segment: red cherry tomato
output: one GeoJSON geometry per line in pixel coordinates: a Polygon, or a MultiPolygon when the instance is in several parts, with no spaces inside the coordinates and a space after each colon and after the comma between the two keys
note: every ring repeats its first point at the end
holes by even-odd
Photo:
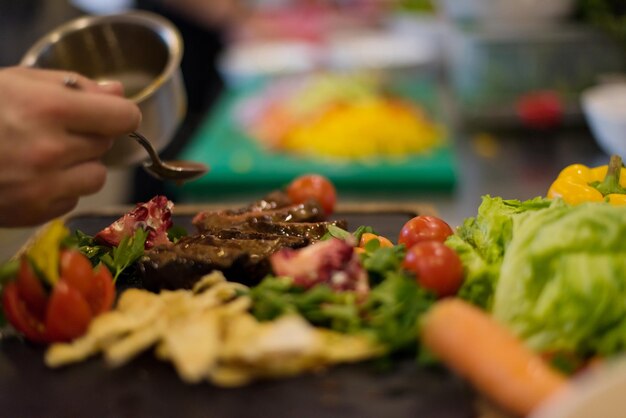
{"type": "Polygon", "coordinates": [[[324,176],[313,174],[301,176],[293,180],[287,187],[287,196],[295,203],[303,203],[310,199],[316,199],[322,207],[326,215],[331,215],[334,211],[336,200],[336,189],[330,180],[324,176]]]}
{"type": "Polygon", "coordinates": [[[79,291],[71,287],[63,281],[59,281],[55,286],[48,305],[45,324],[48,341],[68,341],[78,337],[84,334],[93,316],[90,306],[79,291]]]}
{"type": "Polygon", "coordinates": [[[18,286],[14,281],[6,284],[3,290],[2,297],[3,310],[9,322],[30,341],[41,343],[46,342],[47,338],[44,332],[44,326],[29,310],[25,302],[20,298],[18,286]]]}
{"type": "Polygon", "coordinates": [[[85,297],[91,293],[94,284],[93,279],[93,268],[89,259],[79,251],[71,249],[73,250],[62,250],[60,258],[60,278],[64,281],[71,287],[79,291],[85,297]]]}
{"type": "Polygon", "coordinates": [[[450,248],[441,242],[437,241],[425,241],[416,244],[408,249],[403,262],[403,267],[407,270],[415,274],[416,279],[421,286],[432,291],[439,297],[449,296],[455,294],[462,283],[463,277],[463,268],[459,256],[450,248]]]}
{"type": "Polygon", "coordinates": [[[406,222],[399,233],[398,244],[404,244],[407,249],[420,242],[429,241],[433,241],[444,242],[448,236],[453,234],[452,228],[445,222],[439,218],[433,216],[421,215],[413,218],[406,222]]]}
{"type": "Polygon", "coordinates": [[[88,304],[90,305],[93,315],[95,316],[111,309],[115,298],[115,287],[110,270],[103,264],[99,264],[94,271],[93,282],[93,286],[90,293],[86,296],[88,304]]]}
{"type": "Polygon", "coordinates": [[[48,300],[48,296],[41,281],[36,275],[32,266],[26,257],[22,257],[20,261],[20,266],[16,281],[19,296],[28,308],[28,310],[40,320],[43,320],[48,300]]]}

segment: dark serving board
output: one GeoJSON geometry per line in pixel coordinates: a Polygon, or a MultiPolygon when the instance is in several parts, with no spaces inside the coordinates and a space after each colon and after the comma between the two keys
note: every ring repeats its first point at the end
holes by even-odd
{"type": "MultiPolygon", "coordinates": [[[[218,388],[209,384],[187,385],[178,378],[171,364],[158,361],[150,351],[122,367],[110,369],[97,357],[83,363],[56,370],[48,369],[43,362],[44,349],[8,335],[0,339],[0,417],[44,417],[48,418],[99,417],[115,418],[170,417],[234,417],[279,417],[310,418],[325,417],[360,418],[375,417],[476,418],[475,395],[468,384],[440,367],[419,367],[413,359],[403,359],[384,369],[376,362],[339,366],[324,372],[280,380],[260,381],[246,387],[230,389],[218,388]]],[[[370,225],[378,232],[392,238],[396,236],[403,223],[416,213],[404,210],[371,212],[354,210],[337,213],[336,218],[347,219],[351,230],[361,225],[370,225]]],[[[70,227],[92,234],[115,219],[119,214],[87,215],[67,220],[70,227]]],[[[178,214],[173,221],[190,229],[191,214],[178,214]]]]}

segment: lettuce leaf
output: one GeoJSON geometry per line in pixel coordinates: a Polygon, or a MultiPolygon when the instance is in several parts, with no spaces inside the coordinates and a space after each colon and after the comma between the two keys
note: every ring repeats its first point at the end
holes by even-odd
{"type": "Polygon", "coordinates": [[[545,352],[568,352],[583,355],[599,354],[606,355],[617,353],[626,347],[626,208],[602,203],[590,203],[577,206],[555,205],[543,210],[525,213],[513,222],[512,237],[503,259],[493,301],[493,313],[496,319],[506,324],[533,349],[545,352]]]}
{"type": "Polygon", "coordinates": [[[512,238],[514,220],[525,213],[546,208],[557,203],[539,197],[527,201],[513,200],[505,200],[499,197],[484,196],[476,217],[468,218],[445,243],[458,253],[462,261],[466,275],[465,281],[459,292],[460,297],[485,309],[491,309],[495,287],[497,283],[504,254],[512,238]]]}

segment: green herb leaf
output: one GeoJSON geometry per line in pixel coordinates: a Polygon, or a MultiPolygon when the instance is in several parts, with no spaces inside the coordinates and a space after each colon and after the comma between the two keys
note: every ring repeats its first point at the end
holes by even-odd
{"type": "Polygon", "coordinates": [[[372,227],[368,226],[359,226],[352,235],[353,235],[357,243],[360,242],[361,238],[364,233],[371,233],[376,234],[372,227]]]}
{"type": "Polygon", "coordinates": [[[144,254],[144,250],[145,242],[149,233],[141,228],[137,228],[133,236],[128,236],[123,238],[118,246],[113,248],[110,253],[106,253],[101,257],[101,261],[110,269],[113,274],[114,282],[124,270],[130,266],[144,254]]]}
{"type": "Polygon", "coordinates": [[[320,239],[322,240],[326,240],[332,238],[336,238],[344,240],[354,239],[351,233],[345,230],[334,225],[329,225],[328,228],[328,232],[320,239]]]}
{"type": "Polygon", "coordinates": [[[183,227],[178,225],[173,225],[167,232],[167,234],[170,241],[174,243],[181,239],[182,238],[188,235],[188,234],[187,230],[183,227]]]}
{"type": "Polygon", "coordinates": [[[107,246],[97,244],[92,236],[88,235],[78,229],[74,234],[70,236],[63,242],[66,247],[73,247],[77,248],[85,255],[89,258],[94,266],[100,262],[101,257],[110,252],[111,248],[107,246]]]}
{"type": "Polygon", "coordinates": [[[400,267],[406,251],[404,245],[397,245],[393,247],[380,247],[378,240],[372,240],[372,246],[378,245],[378,248],[373,248],[371,251],[368,247],[369,243],[365,246],[367,251],[363,260],[363,266],[368,272],[372,272],[382,274],[389,271],[395,271],[400,267]]]}

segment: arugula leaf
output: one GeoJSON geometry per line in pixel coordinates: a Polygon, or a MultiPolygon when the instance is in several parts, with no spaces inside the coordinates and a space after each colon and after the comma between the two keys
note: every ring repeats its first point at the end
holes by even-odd
{"type": "Polygon", "coordinates": [[[179,239],[184,237],[188,235],[188,234],[187,230],[183,227],[179,225],[173,225],[167,232],[167,233],[169,240],[173,243],[177,242],[179,239]]]}
{"type": "Polygon", "coordinates": [[[349,232],[341,228],[334,225],[329,225],[328,228],[328,232],[320,239],[323,240],[327,240],[331,238],[336,238],[344,240],[348,240],[353,238],[352,234],[349,232]]]}
{"type": "Polygon", "coordinates": [[[381,274],[390,271],[395,271],[400,267],[406,251],[404,245],[398,245],[391,247],[380,247],[379,241],[375,240],[372,240],[372,249],[368,248],[369,242],[366,246],[367,253],[366,251],[363,261],[364,268],[370,272],[381,274]],[[378,246],[378,249],[373,247],[378,246]]]}
{"type": "Polygon", "coordinates": [[[403,350],[412,350],[416,348],[419,334],[419,319],[436,301],[435,295],[420,287],[414,279],[396,271],[390,271],[385,275],[385,279],[376,287],[371,292],[363,308],[367,312],[365,324],[366,328],[373,332],[377,339],[389,347],[391,352],[403,350]]]}
{"type": "Polygon", "coordinates": [[[418,319],[436,300],[434,295],[420,287],[413,278],[407,276],[395,270],[385,272],[383,281],[373,288],[365,301],[360,301],[355,292],[336,292],[323,283],[307,290],[293,285],[291,278],[268,276],[257,286],[249,290],[249,296],[253,299],[252,314],[261,321],[271,320],[288,313],[298,313],[314,325],[325,327],[344,333],[362,333],[370,336],[389,348],[390,352],[399,351],[416,350],[419,331],[418,319]]]}
{"type": "Polygon", "coordinates": [[[145,242],[149,233],[141,228],[137,228],[133,236],[128,236],[123,238],[118,246],[113,248],[110,252],[103,255],[100,259],[112,272],[114,281],[116,281],[119,276],[125,269],[131,265],[144,254],[144,250],[145,242]]]}
{"type": "Polygon", "coordinates": [[[360,242],[361,238],[364,233],[369,233],[376,234],[372,227],[368,226],[359,226],[352,235],[354,236],[357,243],[360,242]]]}
{"type": "Polygon", "coordinates": [[[98,264],[102,256],[111,251],[110,247],[103,245],[97,244],[92,236],[88,235],[78,229],[74,234],[70,236],[64,241],[64,245],[68,247],[76,247],[85,255],[89,258],[94,266],[98,264]]]}
{"type": "Polygon", "coordinates": [[[357,330],[360,322],[360,316],[356,300],[356,295],[352,292],[336,292],[326,285],[318,285],[308,290],[294,285],[290,278],[268,276],[260,284],[249,291],[249,295],[253,300],[252,314],[261,321],[271,320],[285,314],[295,312],[299,313],[314,325],[327,327],[342,332],[352,332],[357,330]]]}

